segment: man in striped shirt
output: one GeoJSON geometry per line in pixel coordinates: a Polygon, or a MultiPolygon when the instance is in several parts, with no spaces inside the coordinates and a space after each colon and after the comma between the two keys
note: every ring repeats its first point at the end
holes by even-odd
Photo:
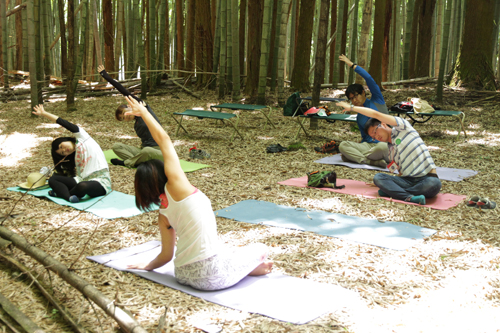
{"type": "Polygon", "coordinates": [[[370,136],[379,141],[388,143],[391,165],[399,172],[399,177],[383,173],[375,174],[374,183],[379,188],[378,195],[425,205],[427,198],[431,198],[437,195],[442,187],[436,172],[436,166],[425,144],[415,129],[404,119],[381,113],[365,107],[353,106],[345,102],[341,102],[336,104],[346,110],[357,112],[373,119],[366,121],[364,130],[370,136]]]}

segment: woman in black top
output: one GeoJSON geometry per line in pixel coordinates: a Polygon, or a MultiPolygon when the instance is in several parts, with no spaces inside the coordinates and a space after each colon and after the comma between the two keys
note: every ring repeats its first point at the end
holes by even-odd
{"type": "MultiPolygon", "coordinates": [[[[162,154],[158,145],[153,138],[147,126],[142,118],[131,115],[125,115],[125,111],[130,111],[128,105],[122,104],[115,110],[115,118],[119,121],[135,121],[134,125],[134,129],[137,135],[141,140],[141,144],[140,148],[122,143],[115,143],[112,148],[114,152],[121,159],[112,159],[111,163],[115,165],[121,165],[131,167],[136,167],[141,163],[153,159],[163,160],[162,154]]],[[[133,95],[118,82],[111,78],[105,70],[104,65],[99,65],[98,68],[99,74],[105,79],[123,95],[132,97],[141,103],[142,100],[133,95]]],[[[160,123],[158,118],[148,104],[146,107],[149,112],[158,123],[160,123]]]]}

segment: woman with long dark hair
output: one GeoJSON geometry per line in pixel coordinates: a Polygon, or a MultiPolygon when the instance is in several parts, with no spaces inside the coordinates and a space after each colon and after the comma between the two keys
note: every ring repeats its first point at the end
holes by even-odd
{"type": "Polygon", "coordinates": [[[218,238],[215,216],[209,198],[190,183],[182,169],[175,149],[169,136],[162,127],[147,110],[144,105],[131,97],[126,97],[131,110],[126,113],[143,119],[162,152],[164,161],[158,160],[150,160],[140,164],[137,169],[135,179],[136,207],[146,210],[150,209],[152,204],[160,205],[158,222],[160,231],[162,248],[160,254],[150,262],[131,264],[127,268],[136,269],[153,270],[166,264],[174,258],[174,250],[176,245],[174,264],[176,278],[179,283],[203,290],[216,290],[228,288],[237,283],[247,275],[263,275],[271,272],[273,263],[267,260],[267,247],[263,244],[254,244],[235,249],[222,247],[218,238]]]}
{"type": "Polygon", "coordinates": [[[102,150],[95,140],[91,138],[85,130],[74,124],[59,117],[45,111],[43,105],[41,104],[34,107],[33,114],[44,117],[55,122],[73,133],[76,137],[63,137],[57,138],[52,142],[51,149],[52,158],[55,165],[55,172],[49,179],[49,185],[52,189],[49,193],[49,195],[62,198],[73,203],[78,203],[82,197],[86,195],[93,197],[105,195],[111,191],[111,181],[107,162],[102,150]]]}

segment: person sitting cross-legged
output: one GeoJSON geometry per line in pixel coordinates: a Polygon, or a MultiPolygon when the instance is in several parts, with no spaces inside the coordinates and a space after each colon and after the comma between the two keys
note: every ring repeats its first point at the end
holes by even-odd
{"type": "MultiPolygon", "coordinates": [[[[362,164],[367,164],[384,168],[386,167],[388,160],[388,155],[387,144],[371,138],[364,130],[364,126],[368,118],[362,114],[358,114],[356,120],[361,136],[361,142],[346,141],[342,141],[339,146],[339,151],[341,154],[342,160],[362,164]]],[[[366,70],[351,61],[344,55],[340,55],[339,60],[343,61],[346,65],[350,67],[365,80],[372,97],[367,99],[366,93],[362,85],[355,83],[348,86],[346,90],[345,95],[354,106],[364,106],[375,110],[382,113],[388,114],[388,110],[384,98],[380,89],[375,81],[366,70]]]]}
{"type": "Polygon", "coordinates": [[[424,205],[426,204],[426,198],[436,197],[442,186],[441,182],[436,172],[436,166],[427,147],[416,130],[404,119],[381,113],[365,107],[353,106],[345,102],[340,102],[336,104],[347,110],[359,113],[371,118],[366,122],[364,130],[373,138],[379,141],[388,143],[389,157],[399,172],[399,176],[390,175],[385,173],[379,173],[374,176],[374,183],[379,189],[379,196],[390,197],[398,200],[402,200],[424,205]]]}
{"type": "MultiPolygon", "coordinates": [[[[152,136],[148,128],[141,117],[136,117],[132,115],[126,115],[125,112],[130,110],[126,104],[122,104],[115,110],[115,118],[119,121],[134,121],[134,129],[137,135],[141,140],[141,146],[137,147],[121,143],[115,143],[112,148],[113,152],[121,159],[111,159],[111,164],[131,167],[137,167],[139,164],[149,160],[155,159],[164,160],[158,144],[152,136]]],[[[99,74],[118,90],[123,96],[130,96],[140,102],[143,102],[139,98],[133,95],[118,82],[112,79],[106,71],[103,65],[99,65],[98,70],[99,74]]],[[[148,111],[159,124],[160,122],[158,118],[149,105],[145,105],[148,111]]]]}

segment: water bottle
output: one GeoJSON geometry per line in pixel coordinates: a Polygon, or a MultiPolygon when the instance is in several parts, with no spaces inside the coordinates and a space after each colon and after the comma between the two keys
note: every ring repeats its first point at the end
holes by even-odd
{"type": "Polygon", "coordinates": [[[45,167],[47,166],[40,168],[40,173],[47,177],[50,177],[51,169],[50,167],[45,167]]]}

